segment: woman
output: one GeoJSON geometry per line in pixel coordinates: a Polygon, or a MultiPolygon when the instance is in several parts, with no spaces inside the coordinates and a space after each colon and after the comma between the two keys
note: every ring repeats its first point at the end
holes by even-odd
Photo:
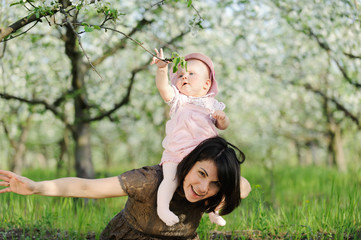
{"type": "Polygon", "coordinates": [[[116,177],[98,179],[64,178],[47,181],[36,182],[8,171],[0,170],[0,186],[8,187],[0,191],[0,193],[13,192],[24,195],[35,194],[49,196],[94,198],[103,198],[129,196],[125,208],[110,221],[102,233],[100,239],[199,239],[196,230],[204,212],[212,212],[219,209],[221,215],[231,213],[240,203],[240,197],[245,198],[251,189],[247,180],[243,178],[240,185],[240,165],[244,160],[244,155],[240,150],[220,137],[214,137],[204,141],[195,148],[179,165],[177,169],[177,177],[179,181],[179,186],[171,201],[170,209],[180,217],[180,222],[172,226],[168,226],[159,219],[156,211],[157,189],[163,178],[162,167],[158,165],[129,171],[116,177]],[[241,162],[237,158],[235,150],[239,151],[241,162]]]}

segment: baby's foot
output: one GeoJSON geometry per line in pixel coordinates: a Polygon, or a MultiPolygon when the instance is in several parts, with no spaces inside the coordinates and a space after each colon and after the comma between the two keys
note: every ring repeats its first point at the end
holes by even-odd
{"type": "Polygon", "coordinates": [[[157,212],[159,217],[167,226],[171,226],[179,222],[179,218],[172,212],[168,209],[160,209],[158,206],[157,212]]]}
{"type": "Polygon", "coordinates": [[[219,215],[218,214],[218,213],[211,212],[208,214],[211,222],[216,224],[220,226],[225,226],[226,224],[226,220],[225,220],[219,215]]]}

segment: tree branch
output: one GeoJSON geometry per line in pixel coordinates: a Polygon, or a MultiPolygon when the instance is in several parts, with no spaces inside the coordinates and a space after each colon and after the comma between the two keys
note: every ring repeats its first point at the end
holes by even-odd
{"type": "Polygon", "coordinates": [[[123,49],[126,47],[127,39],[134,40],[130,38],[130,37],[140,30],[145,26],[150,24],[154,21],[149,21],[144,18],[143,19],[139,21],[137,25],[129,32],[131,33],[126,34],[117,30],[111,28],[100,26],[100,28],[117,32],[122,34],[126,38],[121,39],[119,43],[115,46],[109,49],[100,57],[92,62],[93,65],[96,66],[100,64],[109,57],[115,54],[118,50],[123,49]]]}
{"type": "Polygon", "coordinates": [[[11,33],[15,32],[25,26],[33,22],[39,22],[42,17],[50,15],[49,13],[45,14],[40,14],[39,17],[35,17],[37,16],[34,14],[29,17],[25,17],[21,19],[7,27],[1,28],[0,29],[0,42],[4,41],[4,38],[8,37],[11,33]]]}
{"type": "Polygon", "coordinates": [[[71,131],[73,131],[73,127],[65,121],[64,115],[57,110],[56,107],[50,104],[43,100],[35,99],[30,100],[28,99],[7,94],[8,93],[0,93],[0,98],[2,98],[8,100],[15,100],[31,105],[40,105],[44,107],[46,109],[52,112],[56,118],[60,119],[71,131]]]}
{"type": "MultiPolygon", "coordinates": [[[[141,71],[147,69],[149,65],[149,61],[144,64],[132,70],[132,75],[129,81],[129,84],[127,88],[127,92],[126,94],[121,101],[115,104],[113,108],[96,116],[95,117],[83,120],[83,121],[88,122],[97,121],[107,117],[111,118],[111,114],[112,114],[121,107],[128,103],[130,98],[130,95],[135,78],[136,74],[141,71]]],[[[179,40],[180,39],[190,31],[185,31],[187,32],[182,32],[178,35],[173,38],[168,42],[164,45],[168,45],[173,43],[179,40]]],[[[161,46],[162,48],[165,46],[161,46]]]]}
{"type": "MultiPolygon", "coordinates": [[[[334,52],[329,45],[326,40],[321,40],[321,38],[308,26],[304,26],[303,29],[297,29],[292,22],[288,21],[286,22],[296,31],[304,33],[306,35],[312,39],[315,39],[318,44],[321,48],[322,49],[328,53],[333,52],[334,52]]],[[[357,88],[361,88],[361,83],[359,83],[353,80],[352,79],[347,73],[345,69],[341,65],[335,58],[332,58],[336,63],[345,80],[350,84],[356,87],[357,88]]],[[[352,59],[360,59],[361,57],[361,56],[354,55],[350,53],[342,52],[344,55],[352,59]]],[[[288,13],[292,10],[290,9],[286,9],[282,7],[276,2],[275,4],[281,11],[285,11],[288,13]]]]}
{"type": "Polygon", "coordinates": [[[332,51],[332,50],[329,46],[327,42],[325,42],[321,41],[319,37],[317,36],[310,27],[306,27],[308,28],[306,29],[309,33],[309,37],[314,38],[317,42],[319,46],[323,49],[328,52],[328,51],[332,51]]]}
{"type": "Polygon", "coordinates": [[[325,99],[325,100],[333,102],[336,106],[336,108],[344,113],[346,117],[350,118],[353,122],[355,122],[358,127],[361,128],[360,120],[348,110],[337,100],[333,98],[327,96],[325,93],[318,89],[313,88],[310,84],[303,84],[302,86],[307,90],[309,90],[315,93],[325,99]]]}
{"type": "Polygon", "coordinates": [[[2,123],[5,134],[5,135],[8,139],[11,146],[15,149],[17,148],[17,144],[15,140],[11,138],[10,133],[9,135],[9,131],[7,127],[7,126],[3,120],[0,120],[1,124],[2,123]]]}
{"type": "Polygon", "coordinates": [[[162,0],[158,2],[151,5],[151,8],[158,5],[162,5],[165,4],[165,0],[162,0]]]}
{"type": "Polygon", "coordinates": [[[61,12],[64,14],[65,18],[65,20],[68,24],[68,25],[73,32],[76,37],[77,37],[78,43],[89,64],[91,67],[97,74],[100,78],[102,80],[103,80],[102,76],[100,74],[97,70],[92,64],[89,57],[86,52],[82,45],[81,38],[80,34],[77,33],[72,23],[71,24],[68,18],[68,14],[65,11],[65,10],[61,8],[61,12]]]}
{"type": "Polygon", "coordinates": [[[142,48],[147,52],[148,52],[153,58],[154,54],[143,46],[143,43],[141,43],[130,36],[118,30],[107,27],[101,26],[101,28],[108,30],[114,31],[121,34],[127,38],[135,43],[142,48]]]}
{"type": "MultiPolygon", "coordinates": [[[[347,73],[344,67],[342,67],[339,61],[338,61],[333,57],[332,56],[333,62],[334,60],[338,68],[342,74],[345,80],[350,84],[358,88],[361,88],[361,84],[357,82],[352,80],[347,73]]],[[[328,42],[321,41],[319,37],[311,30],[313,29],[308,28],[309,33],[310,35],[308,36],[315,38],[319,46],[323,49],[328,52],[332,51],[332,50],[327,43],[328,42]]],[[[350,57],[350,54],[347,55],[345,55],[350,57]]],[[[353,55],[352,55],[352,56],[356,57],[353,55]]]]}
{"type": "MultiPolygon", "coordinates": [[[[41,21],[39,20],[37,21],[33,24],[33,25],[23,32],[22,32],[15,36],[13,36],[10,38],[6,40],[3,41],[5,42],[18,37],[26,33],[32,29],[34,27],[41,21]]],[[[1,28],[0,30],[1,32],[1,28]]]]}
{"type": "Polygon", "coordinates": [[[54,114],[58,116],[62,116],[56,109],[45,101],[41,100],[37,100],[37,99],[30,100],[23,98],[7,94],[8,93],[0,93],[0,97],[4,99],[11,100],[15,100],[26,103],[32,105],[42,105],[47,109],[54,113],[54,114]]]}
{"type": "Polygon", "coordinates": [[[361,56],[358,56],[351,53],[344,52],[342,53],[352,59],[361,59],[361,56]]]}
{"type": "Polygon", "coordinates": [[[148,67],[148,63],[147,63],[135,69],[130,73],[132,73],[131,77],[129,81],[129,85],[128,85],[126,94],[125,95],[121,101],[115,104],[113,108],[107,111],[102,113],[94,118],[84,119],[83,122],[88,122],[97,121],[107,117],[111,118],[111,115],[117,110],[121,107],[125,105],[129,102],[130,98],[130,94],[134,83],[136,74],[141,71],[147,68],[148,67]]]}
{"type": "MultiPolygon", "coordinates": [[[[33,22],[36,22],[34,25],[35,26],[37,22],[38,22],[41,21],[41,18],[52,15],[58,12],[60,10],[56,9],[54,9],[51,14],[50,12],[39,14],[38,17],[34,14],[25,17],[19,20],[7,27],[1,28],[0,29],[0,42],[4,42],[4,38],[8,37],[11,33],[15,32],[20,29],[29,24],[33,22]]],[[[26,32],[32,28],[31,26],[26,32]]]]}
{"type": "Polygon", "coordinates": [[[336,64],[338,68],[342,74],[345,80],[352,85],[358,88],[361,88],[361,84],[352,80],[348,75],[346,71],[337,60],[333,58],[333,60],[336,64]]]}
{"type": "MultiPolygon", "coordinates": [[[[9,36],[10,34],[14,32],[33,22],[39,22],[44,17],[50,16],[56,14],[61,9],[55,8],[53,9],[50,10],[52,11],[48,11],[44,13],[32,14],[21,19],[12,24],[7,27],[0,28],[0,42],[3,42],[5,38],[9,36]]],[[[71,6],[71,2],[68,0],[62,0],[61,3],[63,8],[65,9],[69,6],[71,6]]],[[[92,2],[90,3],[92,3],[96,0],[92,0],[92,2]]]]}

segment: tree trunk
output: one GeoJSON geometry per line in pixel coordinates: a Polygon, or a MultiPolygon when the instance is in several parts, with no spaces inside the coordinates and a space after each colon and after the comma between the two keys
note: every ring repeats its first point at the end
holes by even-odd
{"type": "Polygon", "coordinates": [[[334,122],[331,122],[330,125],[331,136],[330,147],[332,149],[333,161],[336,166],[337,166],[338,170],[342,172],[346,172],[347,168],[347,166],[344,155],[343,146],[342,142],[341,129],[339,125],[334,122]]]}
{"type": "Polygon", "coordinates": [[[86,178],[94,178],[95,176],[94,171],[91,154],[90,133],[90,124],[86,124],[82,123],[84,124],[78,124],[76,128],[75,147],[75,165],[76,173],[77,177],[86,178]]]}
{"type": "Polygon", "coordinates": [[[324,98],[324,114],[325,114],[328,126],[329,143],[328,150],[328,164],[337,167],[339,171],[344,172],[348,169],[347,168],[346,162],[344,156],[342,140],[341,129],[340,125],[336,122],[329,107],[328,100],[324,98]]]}
{"type": "Polygon", "coordinates": [[[305,166],[309,166],[312,165],[313,161],[313,157],[311,149],[311,142],[306,142],[305,154],[304,163],[305,166]]]}
{"type": "Polygon", "coordinates": [[[303,165],[301,150],[301,146],[299,142],[296,140],[294,140],[294,142],[296,150],[296,154],[298,165],[301,166],[303,165]]]}
{"type": "Polygon", "coordinates": [[[313,140],[311,143],[310,151],[311,149],[312,159],[312,163],[313,165],[317,164],[318,159],[317,156],[317,145],[313,140]]]}
{"type": "Polygon", "coordinates": [[[60,177],[61,170],[65,168],[67,172],[67,175],[70,175],[70,168],[67,167],[69,164],[70,159],[69,154],[69,150],[68,152],[69,146],[69,131],[66,127],[64,130],[63,137],[59,142],[60,151],[59,158],[57,161],[56,174],[57,178],[60,177]]]}
{"type": "Polygon", "coordinates": [[[10,170],[18,174],[21,174],[23,168],[24,162],[23,158],[26,150],[26,146],[25,144],[28,134],[31,120],[32,116],[30,115],[29,115],[26,120],[25,124],[22,126],[21,133],[19,139],[19,141],[15,143],[14,149],[15,151],[11,165],[10,170]]]}
{"type": "Polygon", "coordinates": [[[101,138],[100,136],[102,143],[103,141],[103,155],[105,164],[105,168],[108,169],[110,169],[112,166],[112,161],[111,152],[109,148],[109,141],[105,138],[101,136],[101,138]]]}
{"type": "Polygon", "coordinates": [[[75,146],[75,168],[77,177],[86,178],[93,178],[95,177],[91,154],[90,129],[90,124],[83,120],[89,118],[89,113],[85,88],[85,82],[84,80],[86,68],[84,63],[82,60],[82,55],[79,51],[79,47],[77,43],[77,37],[75,32],[70,25],[66,25],[67,29],[65,43],[65,51],[71,62],[72,84],[73,91],[77,93],[74,99],[74,107],[75,113],[73,135],[75,146]]]}

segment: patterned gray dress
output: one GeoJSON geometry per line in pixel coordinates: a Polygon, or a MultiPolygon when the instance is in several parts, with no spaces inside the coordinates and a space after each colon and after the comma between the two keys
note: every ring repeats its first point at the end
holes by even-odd
{"type": "Polygon", "coordinates": [[[176,191],[170,204],[170,210],[176,214],[180,218],[180,222],[170,227],[164,224],[158,217],[156,210],[156,203],[158,187],[163,178],[162,167],[158,165],[148,167],[143,168],[129,171],[118,176],[121,186],[128,195],[128,199],[125,208],[112,219],[101,234],[100,239],[135,239],[139,240],[178,239],[193,239],[199,239],[196,230],[199,225],[200,221],[205,210],[204,202],[192,203],[188,202],[180,190],[176,191]]]}

